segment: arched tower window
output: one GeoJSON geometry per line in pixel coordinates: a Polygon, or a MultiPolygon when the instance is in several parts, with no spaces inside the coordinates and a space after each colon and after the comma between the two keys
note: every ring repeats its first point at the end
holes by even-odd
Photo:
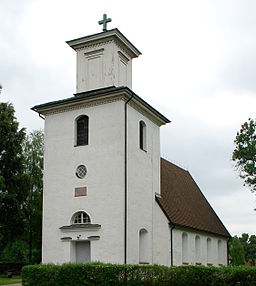
{"type": "Polygon", "coordinates": [[[145,152],[147,148],[146,135],[146,125],[144,121],[140,121],[139,124],[139,145],[140,149],[144,150],[145,152]]]}
{"type": "Polygon", "coordinates": [[[81,116],[76,120],[76,145],[79,146],[84,145],[88,145],[89,139],[89,117],[85,115],[81,116]]]}
{"type": "Polygon", "coordinates": [[[91,222],[91,220],[89,216],[86,212],[81,211],[76,213],[75,213],[72,218],[72,224],[90,224],[91,222]]]}
{"type": "Polygon", "coordinates": [[[200,237],[197,235],[195,238],[195,262],[198,263],[201,261],[201,248],[200,241],[200,237]]]}
{"type": "Polygon", "coordinates": [[[186,233],[182,233],[182,262],[183,264],[187,264],[188,262],[188,234],[186,233]]]}

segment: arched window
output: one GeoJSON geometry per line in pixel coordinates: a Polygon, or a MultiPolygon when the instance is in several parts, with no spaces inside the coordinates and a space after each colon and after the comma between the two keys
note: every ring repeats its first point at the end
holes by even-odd
{"type": "Polygon", "coordinates": [[[80,211],[82,212],[78,212],[73,215],[72,220],[72,224],[90,224],[91,222],[90,218],[87,213],[80,211]]]}
{"type": "Polygon", "coordinates": [[[207,264],[210,264],[211,266],[212,262],[212,242],[210,238],[207,238],[207,264]]]}
{"type": "Polygon", "coordinates": [[[201,248],[200,241],[200,237],[197,235],[195,238],[195,261],[196,263],[200,263],[201,259],[201,248]]]}
{"type": "Polygon", "coordinates": [[[84,145],[88,145],[89,139],[89,117],[85,115],[81,116],[76,120],[76,145],[79,146],[84,145]]]}
{"type": "Polygon", "coordinates": [[[222,264],[222,241],[220,240],[218,240],[218,264],[222,264]]]}
{"type": "Polygon", "coordinates": [[[186,233],[182,233],[182,262],[183,264],[187,264],[188,262],[188,234],[186,233]]]}
{"type": "Polygon", "coordinates": [[[145,151],[146,151],[147,147],[146,136],[146,125],[144,121],[140,121],[139,124],[139,145],[140,149],[141,149],[145,151]]]}
{"type": "Polygon", "coordinates": [[[149,244],[149,235],[147,230],[145,229],[141,229],[139,232],[139,263],[146,264],[144,263],[149,263],[149,253],[150,249],[149,244]]]}

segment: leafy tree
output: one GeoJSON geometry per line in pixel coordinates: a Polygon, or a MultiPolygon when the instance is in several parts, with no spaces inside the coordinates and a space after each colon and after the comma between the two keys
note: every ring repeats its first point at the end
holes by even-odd
{"type": "Polygon", "coordinates": [[[22,146],[25,136],[25,131],[23,128],[19,130],[19,125],[14,115],[15,111],[13,105],[9,103],[0,103],[0,235],[0,251],[4,249],[8,242],[14,241],[23,233],[23,223],[24,213],[23,204],[26,194],[23,158],[22,150],[22,146]]]}
{"type": "Polygon", "coordinates": [[[24,206],[25,216],[25,228],[24,237],[28,245],[28,262],[30,263],[35,262],[39,263],[41,260],[41,247],[42,225],[42,199],[43,177],[43,131],[34,131],[26,137],[23,146],[23,150],[25,170],[27,187],[27,196],[25,200],[24,206]]]}
{"type": "Polygon", "coordinates": [[[239,236],[239,239],[243,247],[245,255],[245,258],[246,262],[250,262],[251,264],[255,264],[256,260],[256,235],[253,235],[249,236],[249,234],[245,233],[244,232],[240,238],[239,236]]]}
{"type": "Polygon", "coordinates": [[[240,241],[237,236],[234,236],[232,239],[232,241],[230,247],[231,263],[233,266],[244,265],[244,260],[245,260],[243,247],[240,241]]]}
{"type": "Polygon", "coordinates": [[[43,159],[43,135],[42,131],[35,131],[26,136],[24,128],[19,130],[19,125],[15,117],[15,111],[13,105],[8,103],[0,103],[0,200],[0,258],[9,261],[40,262],[41,258],[41,235],[42,213],[42,181],[43,159]]]}
{"type": "Polygon", "coordinates": [[[236,161],[236,167],[239,169],[241,178],[244,179],[244,185],[249,186],[252,192],[256,191],[256,123],[253,119],[249,118],[247,122],[242,125],[240,131],[238,132],[234,141],[235,145],[235,149],[233,152],[232,160],[236,161]]]}
{"type": "Polygon", "coordinates": [[[248,260],[253,261],[255,264],[256,258],[256,235],[251,235],[249,239],[248,246],[249,244],[248,251],[248,260]]]}
{"type": "Polygon", "coordinates": [[[23,262],[27,263],[27,245],[20,239],[17,240],[13,242],[9,242],[4,249],[1,257],[3,261],[8,262],[23,262]]]}
{"type": "Polygon", "coordinates": [[[249,259],[249,234],[247,233],[243,233],[239,239],[243,247],[245,256],[245,259],[248,263],[249,259]]]}

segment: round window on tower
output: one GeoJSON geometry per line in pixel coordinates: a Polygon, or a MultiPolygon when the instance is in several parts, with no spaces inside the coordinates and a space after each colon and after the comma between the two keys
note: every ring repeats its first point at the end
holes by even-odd
{"type": "Polygon", "coordinates": [[[87,172],[86,166],[84,165],[79,165],[76,170],[76,176],[81,179],[82,179],[86,176],[87,172]]]}

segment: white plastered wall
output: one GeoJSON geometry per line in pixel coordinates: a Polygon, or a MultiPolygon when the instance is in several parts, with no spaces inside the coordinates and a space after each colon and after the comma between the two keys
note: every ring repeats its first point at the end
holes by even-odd
{"type": "Polygon", "coordinates": [[[128,207],[128,253],[127,262],[134,264],[139,263],[139,232],[141,228],[147,230],[148,247],[147,258],[144,262],[153,263],[153,220],[154,214],[155,192],[159,192],[160,184],[160,150],[159,127],[147,117],[129,105],[128,106],[127,118],[128,122],[128,207]],[[139,123],[142,119],[146,125],[146,136],[147,146],[146,151],[139,149],[139,123]]]}
{"type": "Polygon", "coordinates": [[[154,256],[153,263],[168,266],[172,265],[171,264],[171,242],[170,231],[169,222],[165,215],[159,206],[159,205],[155,200],[154,205],[154,244],[153,242],[154,248],[154,256]]]}
{"type": "Polygon", "coordinates": [[[196,231],[192,231],[189,229],[185,229],[173,228],[173,265],[180,265],[189,264],[194,265],[200,263],[203,265],[212,265],[216,266],[221,265],[227,265],[227,239],[223,237],[219,236],[196,231]],[[188,253],[186,261],[182,261],[182,234],[185,233],[188,235],[188,253]],[[199,261],[196,260],[195,239],[197,235],[200,239],[200,257],[199,261]],[[211,256],[207,255],[207,239],[211,239],[211,256]],[[220,241],[221,251],[218,251],[218,241],[220,241]],[[207,259],[207,256],[211,258],[207,259]]]}
{"type": "Polygon", "coordinates": [[[80,235],[80,239],[87,239],[89,235],[100,236],[99,240],[91,241],[91,260],[118,263],[123,263],[123,250],[124,238],[123,234],[124,208],[124,116],[124,105],[123,100],[107,104],[67,111],[46,116],[45,123],[44,185],[43,212],[43,263],[51,262],[60,263],[74,260],[73,248],[70,241],[62,241],[61,237],[72,237],[73,241],[80,235]],[[70,225],[72,215],[80,210],[88,213],[93,223],[102,225],[99,230],[75,231],[63,231],[58,228],[62,226],[70,225]],[[74,147],[75,121],[77,117],[84,114],[89,117],[89,145],[74,147]],[[87,176],[83,179],[78,179],[75,175],[76,167],[80,164],[85,164],[87,168],[87,176]],[[88,195],[83,197],[74,197],[74,187],[87,187],[88,195]]]}

